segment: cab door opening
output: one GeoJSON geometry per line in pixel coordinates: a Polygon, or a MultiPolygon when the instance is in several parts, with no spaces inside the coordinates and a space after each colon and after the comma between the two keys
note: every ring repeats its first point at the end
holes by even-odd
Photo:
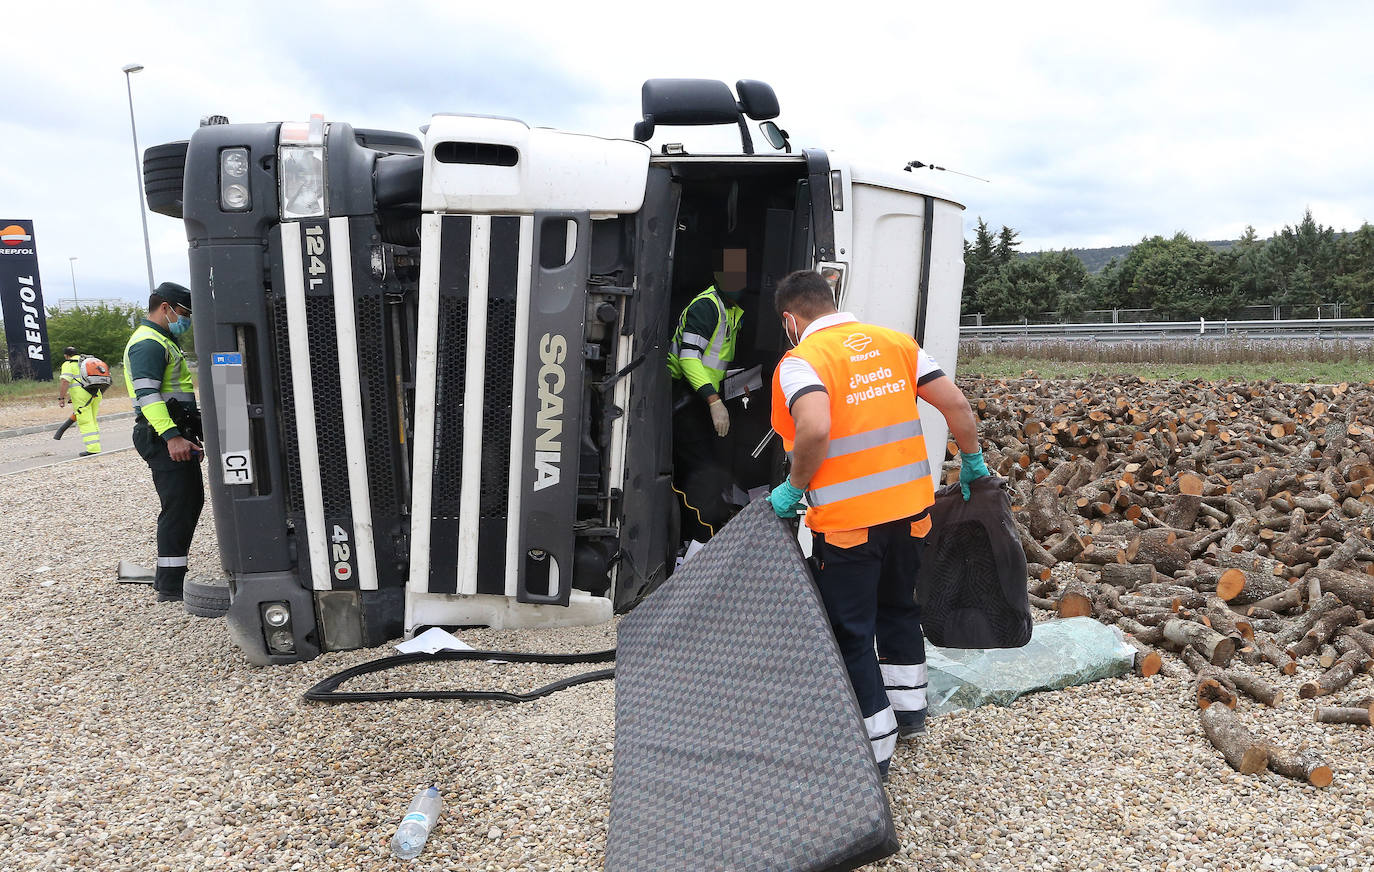
{"type": "MultiPolygon", "coordinates": [[[[771,377],[788,344],[774,309],[773,294],[778,282],[790,271],[815,266],[811,221],[811,200],[805,162],[797,158],[720,159],[680,157],[670,163],[681,190],[671,285],[671,336],[684,309],[696,295],[716,283],[715,268],[723,250],[742,249],[746,254],[747,283],[739,304],[743,310],[735,352],[721,395],[730,416],[729,434],[713,443],[715,459],[721,467],[722,498],[730,515],[768,489],[782,474],[784,455],[780,440],[771,435],[771,377]]],[[[682,391],[677,391],[677,406],[683,404],[682,391]]],[[[690,522],[682,526],[685,533],[694,527],[690,522]]]]}

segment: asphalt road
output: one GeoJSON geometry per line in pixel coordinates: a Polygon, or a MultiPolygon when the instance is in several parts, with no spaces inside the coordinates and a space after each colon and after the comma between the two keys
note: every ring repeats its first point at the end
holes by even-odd
{"type": "MultiPolygon", "coordinates": [[[[0,440],[0,476],[56,463],[77,464],[87,459],[79,457],[84,445],[78,429],[74,426],[67,431],[62,440],[57,441],[52,438],[52,431],[39,432],[0,440]]],[[[132,433],[134,419],[130,417],[100,422],[102,454],[132,449],[132,433]]],[[[53,428],[60,422],[60,412],[53,428]]]]}

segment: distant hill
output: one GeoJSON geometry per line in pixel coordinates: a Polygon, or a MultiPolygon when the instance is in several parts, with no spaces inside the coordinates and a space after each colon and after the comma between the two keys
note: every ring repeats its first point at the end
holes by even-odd
{"type": "MultiPolygon", "coordinates": [[[[1133,249],[1135,245],[1124,245],[1116,247],[1068,249],[1071,253],[1078,257],[1084,264],[1089,273],[1097,273],[1104,269],[1110,260],[1116,258],[1120,263],[1133,249]]],[[[1218,251],[1228,249],[1237,244],[1238,240],[1203,240],[1205,244],[1218,251]]],[[[1024,257],[1033,256],[1044,252],[1021,252],[1019,256],[1024,257]]]]}

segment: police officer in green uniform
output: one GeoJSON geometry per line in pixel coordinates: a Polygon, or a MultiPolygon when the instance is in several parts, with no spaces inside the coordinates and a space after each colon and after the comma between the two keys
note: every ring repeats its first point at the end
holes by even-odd
{"type": "Polygon", "coordinates": [[[674,485],[681,504],[681,536],[704,543],[729,519],[730,511],[721,493],[730,484],[730,469],[722,449],[731,423],[721,392],[726,372],[734,357],[742,313],[739,301],[746,284],[745,250],[730,249],[723,252],[715,274],[716,282],[694,298],[681,313],[668,355],[668,369],[674,383],[673,428],[674,485]]]}
{"type": "Polygon", "coordinates": [[[123,351],[126,382],[137,412],[132,442],[150,467],[161,504],[157,525],[158,558],[154,584],[158,601],[181,600],[190,544],[204,501],[204,488],[199,463],[202,458],[200,421],[190,369],[177,339],[191,327],[191,294],[184,286],[165,281],[149,296],[148,317],[140,322],[123,351]]]}

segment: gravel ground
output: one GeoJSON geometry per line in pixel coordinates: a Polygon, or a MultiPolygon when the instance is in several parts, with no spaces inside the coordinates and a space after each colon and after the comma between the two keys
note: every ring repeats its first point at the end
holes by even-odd
{"type": "MultiPolygon", "coordinates": [[[[331,654],[291,667],[253,668],[228,643],[223,622],[189,617],[175,604],[154,604],[149,588],[112,582],[118,558],[152,560],[155,497],[145,466],[129,451],[82,464],[85,513],[50,498],[63,485],[49,469],[0,478],[0,834],[0,870],[599,869],[605,838],[613,738],[613,687],[605,682],[522,705],[411,702],[336,706],[305,704],[299,694],[324,675],[385,653],[375,650],[331,654]],[[392,860],[385,846],[416,787],[429,778],[440,784],[447,805],[423,855],[414,863],[392,860]]],[[[1303,740],[1325,752],[1337,775],[1325,792],[1269,774],[1245,778],[1228,768],[1203,737],[1181,678],[1123,679],[1028,697],[1013,705],[935,717],[923,744],[899,747],[889,786],[903,851],[879,869],[1156,869],[1161,870],[1368,869],[1374,848],[1374,809],[1368,805],[1374,746],[1369,729],[1311,724],[1312,702],[1296,700],[1301,671],[1281,680],[1289,697],[1276,712],[1242,700],[1241,716],[1265,737],[1289,747],[1303,740]]],[[[535,687],[579,668],[478,664],[416,667],[391,685],[535,687]]],[[[613,645],[613,627],[463,634],[478,647],[595,651],[613,645]]],[[[193,567],[217,565],[208,507],[192,555],[193,567]]],[[[1363,676],[1339,698],[1371,692],[1371,677],[1363,676]]]]}
{"type": "MultiPolygon", "coordinates": [[[[57,389],[55,383],[50,397],[46,395],[41,399],[17,399],[0,402],[0,430],[40,425],[52,425],[55,429],[71,412],[70,406],[58,407],[55,397],[57,389]]],[[[131,402],[127,396],[107,396],[102,398],[99,412],[100,416],[121,412],[128,412],[132,410],[131,402]]]]}

